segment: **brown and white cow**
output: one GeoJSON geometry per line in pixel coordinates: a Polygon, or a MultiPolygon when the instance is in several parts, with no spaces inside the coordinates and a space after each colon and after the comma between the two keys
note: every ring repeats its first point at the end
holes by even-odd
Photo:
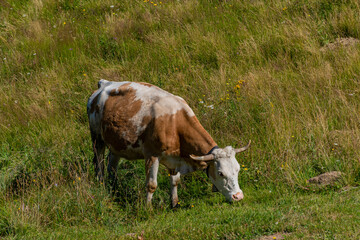
{"type": "Polygon", "coordinates": [[[105,145],[110,149],[108,168],[110,178],[114,178],[120,156],[129,160],[145,159],[146,173],[147,203],[151,203],[152,196],[157,186],[157,175],[160,162],[167,167],[170,174],[172,207],[176,206],[178,202],[177,189],[181,174],[186,174],[201,169],[207,169],[208,176],[217,189],[223,194],[228,201],[237,201],[243,199],[243,193],[238,184],[238,175],[240,168],[234,154],[247,150],[250,143],[245,147],[237,149],[231,147],[219,148],[212,138],[199,122],[192,110],[183,99],[148,83],[126,82],[113,82],[101,79],[98,84],[99,89],[92,94],[88,101],[87,108],[94,151],[94,158],[95,170],[99,179],[103,181],[104,171],[104,155],[105,145]]]}

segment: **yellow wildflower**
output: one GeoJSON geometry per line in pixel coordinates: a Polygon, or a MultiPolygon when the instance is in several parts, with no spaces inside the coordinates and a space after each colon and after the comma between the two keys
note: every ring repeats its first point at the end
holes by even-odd
{"type": "Polygon", "coordinates": [[[247,169],[249,168],[244,168],[245,171],[249,170],[247,169]]]}

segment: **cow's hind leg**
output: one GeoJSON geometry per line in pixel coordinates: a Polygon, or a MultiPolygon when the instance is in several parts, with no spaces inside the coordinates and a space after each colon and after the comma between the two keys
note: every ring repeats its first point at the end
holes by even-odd
{"type": "Polygon", "coordinates": [[[159,161],[157,157],[148,157],[144,160],[146,161],[145,165],[146,169],[146,180],[147,200],[147,205],[150,206],[151,206],[151,202],[153,194],[155,191],[157,187],[157,176],[159,165],[159,161]]]}
{"type": "Polygon", "coordinates": [[[117,168],[120,157],[116,155],[110,151],[109,155],[108,156],[108,164],[107,169],[109,176],[109,184],[111,188],[111,189],[114,193],[116,191],[117,173],[117,168]]]}
{"type": "Polygon", "coordinates": [[[170,170],[170,175],[171,193],[171,202],[172,208],[175,208],[177,206],[179,201],[178,200],[177,187],[180,182],[180,172],[175,173],[174,171],[170,170]]]}
{"type": "Polygon", "coordinates": [[[91,132],[93,148],[94,153],[93,162],[95,168],[95,172],[99,181],[102,182],[103,182],[104,178],[104,160],[105,144],[100,135],[95,133],[93,131],[91,132]]]}

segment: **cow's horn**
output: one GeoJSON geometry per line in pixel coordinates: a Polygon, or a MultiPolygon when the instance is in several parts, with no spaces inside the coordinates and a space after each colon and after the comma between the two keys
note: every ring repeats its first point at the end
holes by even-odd
{"type": "Polygon", "coordinates": [[[214,155],[212,154],[207,154],[209,155],[200,156],[190,155],[190,158],[194,159],[192,160],[203,161],[207,161],[214,160],[214,155]]]}
{"type": "Polygon", "coordinates": [[[244,151],[248,149],[250,147],[251,141],[251,139],[249,142],[245,147],[234,149],[235,153],[239,153],[244,151]]]}

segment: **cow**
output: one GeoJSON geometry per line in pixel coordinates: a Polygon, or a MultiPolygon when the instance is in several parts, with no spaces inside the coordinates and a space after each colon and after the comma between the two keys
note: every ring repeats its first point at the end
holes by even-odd
{"type": "Polygon", "coordinates": [[[87,109],[94,154],[93,162],[98,179],[103,182],[104,176],[104,155],[105,147],[109,147],[108,163],[107,170],[111,179],[116,178],[116,172],[119,158],[124,158],[130,160],[145,159],[146,181],[146,203],[151,206],[151,201],[153,194],[157,187],[157,177],[159,164],[164,165],[169,171],[171,187],[171,207],[176,207],[178,203],[177,186],[180,181],[180,176],[198,170],[206,170],[207,174],[213,184],[213,188],[221,192],[229,202],[242,200],[244,196],[238,184],[238,175],[240,166],[234,155],[249,149],[251,141],[244,147],[235,149],[230,146],[219,148],[213,139],[200,123],[192,110],[183,98],[179,97],[148,83],[136,82],[115,82],[102,79],[98,83],[98,89],[88,98],[87,109]]]}

